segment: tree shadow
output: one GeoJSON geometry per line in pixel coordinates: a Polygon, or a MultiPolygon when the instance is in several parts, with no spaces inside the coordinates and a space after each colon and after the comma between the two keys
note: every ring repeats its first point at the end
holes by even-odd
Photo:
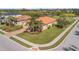
{"type": "Polygon", "coordinates": [[[75,31],[75,35],[79,35],[79,31],[75,31]]]}
{"type": "Polygon", "coordinates": [[[70,45],[70,47],[63,47],[62,49],[65,51],[79,51],[78,47],[77,47],[74,45],[70,45]]]}
{"type": "Polygon", "coordinates": [[[66,47],[61,48],[65,51],[71,51],[66,47]]]}

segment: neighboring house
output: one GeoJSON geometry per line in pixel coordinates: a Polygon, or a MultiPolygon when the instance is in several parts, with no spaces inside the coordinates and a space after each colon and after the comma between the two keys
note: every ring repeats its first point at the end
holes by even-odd
{"type": "Polygon", "coordinates": [[[49,26],[53,26],[52,25],[57,23],[56,20],[56,19],[46,16],[42,16],[44,17],[40,17],[36,20],[41,21],[42,21],[43,25],[43,30],[47,29],[49,26]]]}
{"type": "Polygon", "coordinates": [[[20,16],[16,16],[17,24],[18,25],[23,25],[30,21],[31,17],[31,16],[26,15],[22,15],[20,16]]]}

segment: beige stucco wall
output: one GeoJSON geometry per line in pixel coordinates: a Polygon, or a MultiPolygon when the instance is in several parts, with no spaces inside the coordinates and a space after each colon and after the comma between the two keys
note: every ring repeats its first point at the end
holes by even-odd
{"type": "Polygon", "coordinates": [[[43,30],[41,31],[46,30],[50,25],[52,28],[52,23],[45,25],[43,25],[43,30]]]}
{"type": "Polygon", "coordinates": [[[22,22],[17,22],[17,25],[22,25],[22,22]]]}
{"type": "Polygon", "coordinates": [[[17,25],[22,25],[27,21],[19,21],[21,22],[17,22],[17,25]]]}
{"type": "Polygon", "coordinates": [[[46,24],[48,25],[43,25],[43,30],[41,31],[46,30],[50,25],[52,28],[52,24],[57,24],[57,22],[53,22],[55,23],[46,24]]]}
{"type": "Polygon", "coordinates": [[[44,25],[42,31],[47,29],[47,25],[44,25]]]}

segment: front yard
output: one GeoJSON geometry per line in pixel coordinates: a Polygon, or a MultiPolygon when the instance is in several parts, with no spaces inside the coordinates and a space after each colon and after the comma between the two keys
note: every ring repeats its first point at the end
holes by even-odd
{"type": "Polygon", "coordinates": [[[24,38],[24,39],[37,44],[45,44],[50,42],[55,38],[62,32],[63,32],[64,29],[61,29],[54,26],[55,27],[53,27],[42,32],[37,34],[33,34],[25,32],[18,35],[19,36],[23,38],[24,38]]]}

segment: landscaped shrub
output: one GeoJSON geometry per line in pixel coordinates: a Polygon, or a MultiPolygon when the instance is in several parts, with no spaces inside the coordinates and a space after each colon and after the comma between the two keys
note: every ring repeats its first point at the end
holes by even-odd
{"type": "Polygon", "coordinates": [[[52,27],[56,25],[57,24],[52,24],[52,27]]]}
{"type": "Polygon", "coordinates": [[[72,22],[75,20],[70,17],[59,17],[61,18],[57,19],[57,23],[56,26],[60,28],[66,27],[67,25],[72,23],[72,22]]]}
{"type": "Polygon", "coordinates": [[[52,28],[50,27],[52,26],[48,26],[48,29],[52,28]]]}

